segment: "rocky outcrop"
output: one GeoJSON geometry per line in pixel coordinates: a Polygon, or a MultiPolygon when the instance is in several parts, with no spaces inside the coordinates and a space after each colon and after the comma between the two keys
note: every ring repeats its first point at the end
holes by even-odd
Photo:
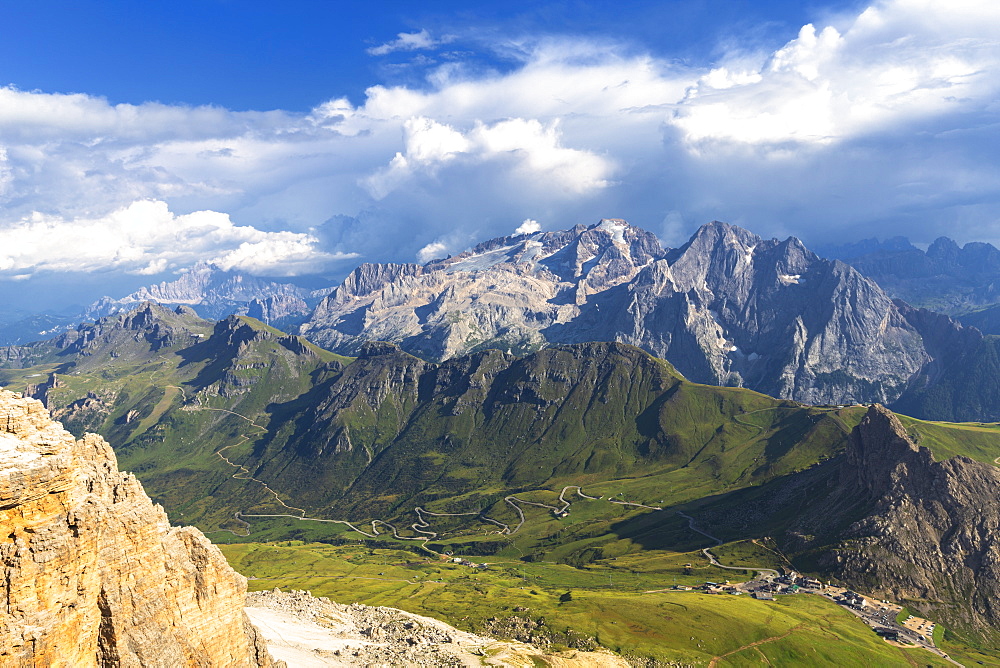
{"type": "Polygon", "coordinates": [[[78,441],[51,419],[40,402],[0,390],[0,560],[3,570],[0,591],[0,664],[7,666],[268,666],[273,664],[243,612],[246,580],[230,568],[219,551],[198,530],[190,527],[171,527],[162,508],[153,505],[134,476],[118,471],[113,451],[101,437],[91,434],[78,441]]]}
{"type": "Polygon", "coordinates": [[[47,408],[49,408],[48,399],[48,393],[50,389],[60,387],[61,383],[56,373],[51,373],[46,380],[38,383],[28,383],[23,393],[23,396],[30,397],[38,400],[47,408]]]}
{"type": "Polygon", "coordinates": [[[959,456],[936,462],[928,449],[915,444],[898,418],[883,406],[873,405],[853,432],[843,455],[794,479],[778,483],[769,503],[759,509],[771,517],[784,513],[793,518],[782,544],[786,553],[804,556],[809,570],[824,571],[875,597],[900,601],[955,628],[996,639],[1000,614],[1000,467],[959,456]]]}
{"type": "Polygon", "coordinates": [[[354,355],[366,341],[390,340],[417,357],[437,361],[491,347],[521,354],[554,344],[607,340],[633,344],[672,362],[689,379],[710,384],[744,386],[776,396],[814,403],[894,400],[909,380],[929,359],[918,334],[880,287],[843,263],[820,259],[796,239],[764,240],[741,228],[717,222],[702,227],[682,249],[664,250],[654,235],[620,220],[603,220],[594,226],[491,240],[457,256],[423,265],[362,265],[318,306],[301,331],[305,336],[332,350],[354,355]]]}
{"type": "Polygon", "coordinates": [[[740,491],[699,512],[701,521],[727,538],[758,536],[764,526],[800,570],[826,574],[876,598],[894,600],[966,634],[977,634],[994,644],[1000,639],[1000,472],[999,467],[960,455],[936,462],[930,450],[915,443],[900,420],[884,406],[874,404],[852,432],[843,453],[817,465],[751,490],[740,491]]]}
{"type": "Polygon", "coordinates": [[[291,665],[330,666],[406,666],[412,668],[436,668],[480,665],[503,667],[543,665],[559,668],[625,668],[630,665],[625,659],[597,647],[593,640],[580,635],[578,639],[590,641],[586,650],[554,651],[547,636],[537,634],[545,626],[532,620],[539,643],[499,640],[459,630],[438,620],[387,607],[374,607],[356,603],[344,605],[300,591],[285,592],[276,590],[251,593],[248,598],[250,616],[259,622],[274,655],[285,658],[291,665]]]}

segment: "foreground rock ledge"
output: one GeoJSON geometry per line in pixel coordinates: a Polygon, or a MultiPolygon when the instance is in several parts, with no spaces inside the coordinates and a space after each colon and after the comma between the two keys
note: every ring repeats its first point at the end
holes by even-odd
{"type": "Polygon", "coordinates": [[[256,631],[243,614],[246,580],[232,569],[217,548],[195,527],[171,527],[161,506],[154,506],[133,475],[119,472],[112,449],[100,436],[89,434],[78,441],[51,418],[41,403],[0,389],[0,603],[0,666],[231,666],[264,667],[274,665],[256,631]]]}
{"type": "Polygon", "coordinates": [[[629,662],[604,649],[592,652],[572,650],[555,653],[524,643],[490,638],[459,630],[441,621],[392,608],[368,606],[356,603],[344,605],[300,591],[283,592],[276,590],[249,593],[247,612],[267,640],[273,656],[281,658],[297,668],[319,668],[353,666],[425,668],[478,668],[484,666],[503,668],[529,668],[540,665],[556,668],[629,668],[629,662]]]}

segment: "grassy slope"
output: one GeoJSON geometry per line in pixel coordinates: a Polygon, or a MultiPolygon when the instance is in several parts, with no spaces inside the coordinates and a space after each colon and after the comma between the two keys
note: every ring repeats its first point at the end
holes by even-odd
{"type": "Polygon", "coordinates": [[[405,392],[389,397],[375,408],[360,399],[336,412],[302,413],[296,420],[304,425],[299,432],[282,433],[265,446],[263,474],[292,490],[308,477],[318,492],[304,500],[315,513],[343,513],[347,508],[339,499],[348,490],[350,507],[357,508],[359,498],[374,517],[408,512],[417,504],[438,512],[464,512],[496,507],[506,492],[544,488],[557,492],[564,485],[584,485],[590,494],[622,493],[628,501],[677,503],[732,487],[746,486],[811,465],[841,448],[848,425],[827,412],[799,407],[745,390],[700,386],[682,382],[666,364],[621,345],[593,363],[573,359],[580,349],[551,349],[522,360],[495,359],[484,362],[498,368],[482,381],[414,401],[405,392]],[[347,462],[349,454],[288,457],[289,450],[319,423],[326,434],[347,431],[356,450],[365,443],[375,459],[361,470],[347,462]]]}
{"type": "Polygon", "coordinates": [[[936,460],[942,460],[961,455],[986,463],[995,463],[996,458],[1000,456],[1000,423],[974,423],[931,422],[900,415],[900,419],[916,443],[929,448],[933,453],[936,460]]]}
{"type": "MultiPolygon", "coordinates": [[[[688,575],[672,555],[709,544],[672,512],[654,513],[609,503],[611,498],[672,507],[733,489],[752,487],[811,466],[836,452],[864,409],[833,411],[804,408],[747,391],[684,383],[667,364],[619,348],[609,366],[579,360],[572,349],[556,349],[512,364],[488,352],[467,387],[447,387],[433,397],[401,394],[375,407],[356,402],[337,418],[353,429],[358,447],[337,462],[348,467],[351,492],[363,491],[383,507],[348,516],[355,520],[387,510],[405,518],[416,503],[438,512],[486,508],[490,516],[514,525],[518,516],[500,499],[507,493],[555,506],[562,485],[583,485],[586,494],[605,497],[598,502],[574,497],[569,518],[556,519],[546,509],[525,507],[528,522],[514,539],[485,535],[493,526],[474,519],[432,519],[432,529],[443,533],[437,548],[475,554],[485,547],[502,558],[532,557],[578,565],[569,582],[596,567],[638,587],[650,576],[682,578],[688,575]],[[368,453],[377,457],[366,471],[368,453]]],[[[287,512],[256,483],[232,479],[233,471],[214,454],[225,445],[233,460],[264,464],[260,477],[274,483],[288,503],[298,506],[297,492],[325,485],[308,459],[284,457],[301,449],[288,417],[303,418],[317,388],[337,382],[338,372],[320,370],[321,364],[350,362],[305,344],[315,358],[307,364],[276,340],[282,336],[247,318],[238,324],[265,335],[234,351],[214,339],[147,352],[122,337],[107,344],[119,356],[109,359],[93,353],[74,364],[5,372],[2,383],[38,382],[39,375],[58,368],[62,385],[49,392],[56,407],[93,391],[114,399],[111,412],[98,427],[117,445],[123,468],[136,470],[152,493],[181,522],[197,521],[204,529],[244,529],[230,517],[234,507],[259,512],[287,512]],[[282,479],[284,469],[296,474],[282,479]]],[[[962,453],[987,462],[998,456],[996,425],[956,425],[907,420],[907,426],[940,458],[962,453]]],[[[346,539],[345,526],[279,520],[253,520],[254,539],[300,536],[315,539],[346,539]]],[[[767,557],[744,544],[725,554],[734,562],[767,557]]],[[[373,370],[384,382],[393,380],[393,367],[375,364],[373,370]]],[[[725,577],[701,565],[694,567],[700,579],[725,577]]]]}

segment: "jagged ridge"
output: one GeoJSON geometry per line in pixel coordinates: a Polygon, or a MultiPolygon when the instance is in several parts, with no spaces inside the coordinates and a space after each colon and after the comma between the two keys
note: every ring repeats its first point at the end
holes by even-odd
{"type": "Polygon", "coordinates": [[[703,226],[683,248],[665,250],[653,234],[619,220],[605,220],[593,226],[489,241],[462,255],[423,265],[363,265],[321,303],[300,331],[328,349],[353,355],[366,341],[389,340],[421,358],[437,361],[491,347],[523,354],[551,344],[614,340],[633,344],[672,362],[686,377],[697,382],[748,387],[776,396],[814,403],[895,400],[911,378],[929,359],[918,334],[879,287],[843,263],[822,260],[796,240],[764,240],[745,230],[719,222],[703,226]]]}

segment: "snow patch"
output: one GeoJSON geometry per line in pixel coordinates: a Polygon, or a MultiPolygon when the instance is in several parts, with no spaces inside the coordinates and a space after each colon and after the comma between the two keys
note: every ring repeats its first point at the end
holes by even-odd
{"type": "Polygon", "coordinates": [[[614,243],[624,244],[625,242],[624,233],[627,228],[627,224],[623,221],[615,219],[603,219],[597,229],[609,233],[612,237],[614,243]]]}
{"type": "Polygon", "coordinates": [[[469,272],[484,270],[501,263],[512,259],[512,250],[519,247],[515,245],[495,249],[487,252],[474,254],[452,263],[446,269],[447,273],[452,273],[460,271],[469,272]]]}
{"type": "Polygon", "coordinates": [[[519,260],[522,262],[529,262],[535,260],[540,257],[542,253],[543,245],[541,242],[534,240],[530,240],[524,243],[524,249],[519,260]]]}
{"type": "Polygon", "coordinates": [[[799,284],[803,282],[801,275],[778,274],[779,283],[780,282],[784,285],[799,284]]]}

